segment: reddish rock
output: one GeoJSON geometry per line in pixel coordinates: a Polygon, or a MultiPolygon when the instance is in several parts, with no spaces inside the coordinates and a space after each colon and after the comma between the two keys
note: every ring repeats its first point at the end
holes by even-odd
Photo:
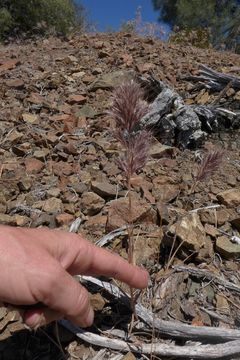
{"type": "Polygon", "coordinates": [[[41,172],[44,167],[44,163],[41,161],[37,159],[33,158],[27,158],[25,161],[26,171],[27,173],[32,174],[41,172]]]}
{"type": "Polygon", "coordinates": [[[8,60],[4,62],[0,65],[0,72],[3,71],[14,69],[16,66],[20,64],[20,61],[18,60],[8,60]]]}
{"type": "Polygon", "coordinates": [[[112,198],[116,197],[117,191],[117,187],[107,182],[101,182],[93,181],[91,185],[92,190],[97,194],[103,198],[112,198]]]}
{"type": "Polygon", "coordinates": [[[240,204],[240,188],[233,188],[235,189],[230,189],[222,192],[217,195],[217,199],[218,199],[220,203],[222,203],[227,206],[239,206],[240,204]]]}
{"type": "Polygon", "coordinates": [[[155,198],[163,203],[165,203],[169,202],[173,200],[178,196],[180,189],[179,190],[179,185],[173,184],[164,184],[160,185],[160,183],[158,186],[154,186],[153,190],[152,191],[153,195],[155,198]]]}
{"type": "Polygon", "coordinates": [[[107,231],[111,231],[129,223],[144,222],[151,223],[155,223],[156,219],[153,213],[150,205],[133,197],[132,199],[132,203],[131,216],[129,216],[128,199],[126,198],[121,198],[110,202],[109,206],[107,223],[106,227],[107,231]]]}
{"type": "Polygon", "coordinates": [[[81,105],[86,103],[87,99],[85,96],[81,95],[70,95],[68,98],[68,102],[71,104],[79,104],[81,105]]]}
{"type": "Polygon", "coordinates": [[[61,199],[53,197],[51,197],[43,202],[42,210],[48,213],[53,214],[62,212],[62,203],[61,199]]]}
{"type": "Polygon", "coordinates": [[[70,214],[66,213],[61,213],[63,214],[58,214],[56,217],[56,221],[59,226],[66,225],[67,225],[73,221],[74,220],[74,216],[70,214]]]}
{"type": "Polygon", "coordinates": [[[13,88],[20,89],[24,87],[24,81],[20,79],[10,79],[12,80],[7,80],[6,83],[7,86],[13,88]]]}
{"type": "Polygon", "coordinates": [[[98,195],[93,192],[87,192],[83,194],[81,199],[82,211],[85,215],[94,215],[101,211],[105,203],[104,199],[102,198],[98,195]]]}

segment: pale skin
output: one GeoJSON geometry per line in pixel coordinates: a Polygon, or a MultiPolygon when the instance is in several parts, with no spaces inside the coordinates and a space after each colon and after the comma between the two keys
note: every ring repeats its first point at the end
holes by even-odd
{"type": "Polygon", "coordinates": [[[144,289],[148,282],[148,275],[146,271],[130,264],[119,256],[97,247],[78,235],[58,230],[17,228],[4,226],[0,226],[0,301],[18,306],[42,303],[44,307],[24,311],[23,316],[24,321],[29,327],[34,328],[46,324],[63,317],[82,327],[90,326],[93,322],[94,314],[89,299],[89,295],[86,289],[75,280],[72,275],[103,275],[112,277],[125,283],[134,288],[144,289]]]}

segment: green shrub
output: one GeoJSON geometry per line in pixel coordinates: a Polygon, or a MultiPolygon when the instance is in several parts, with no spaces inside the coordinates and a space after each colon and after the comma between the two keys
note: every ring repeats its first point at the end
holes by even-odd
{"type": "Polygon", "coordinates": [[[177,29],[172,32],[169,38],[169,43],[180,44],[186,46],[191,45],[196,47],[205,49],[211,47],[210,34],[209,30],[207,29],[202,28],[198,28],[196,29],[185,29],[179,30],[177,29]]]}
{"type": "Polygon", "coordinates": [[[17,29],[19,33],[29,32],[30,34],[39,33],[45,34],[53,31],[57,34],[64,35],[68,34],[70,31],[77,27],[83,28],[85,19],[84,16],[85,15],[83,6],[76,6],[74,0],[1,0],[2,6],[3,6],[0,13],[0,35],[9,35],[17,29]]]}
{"type": "Polygon", "coordinates": [[[6,33],[12,28],[13,24],[13,20],[11,15],[7,9],[5,8],[1,8],[0,11],[0,37],[1,39],[4,35],[6,33]]]}

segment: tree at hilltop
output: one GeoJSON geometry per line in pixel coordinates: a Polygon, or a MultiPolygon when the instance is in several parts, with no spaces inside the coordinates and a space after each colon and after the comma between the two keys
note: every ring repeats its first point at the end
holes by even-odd
{"type": "Polygon", "coordinates": [[[71,30],[77,26],[83,26],[84,18],[84,9],[82,5],[77,4],[72,0],[0,0],[0,38],[17,32],[19,34],[26,32],[31,33],[46,34],[44,33],[53,32],[57,34],[66,35],[71,30]]]}
{"type": "Polygon", "coordinates": [[[152,0],[155,11],[159,11],[159,21],[164,21],[170,24],[173,28],[194,30],[205,29],[209,29],[211,43],[214,47],[219,48],[231,49],[240,52],[240,0],[152,0]]]}

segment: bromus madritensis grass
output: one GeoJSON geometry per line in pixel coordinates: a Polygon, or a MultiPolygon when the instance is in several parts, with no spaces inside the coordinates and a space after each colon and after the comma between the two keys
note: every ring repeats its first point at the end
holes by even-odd
{"type": "MultiPolygon", "coordinates": [[[[128,220],[127,224],[128,234],[128,260],[132,265],[134,262],[134,238],[133,234],[134,226],[132,220],[132,198],[131,181],[132,177],[142,169],[146,163],[148,155],[148,151],[151,141],[151,132],[144,129],[140,129],[139,123],[143,116],[147,114],[149,108],[148,104],[144,99],[144,93],[140,85],[135,80],[129,80],[116,88],[113,94],[111,108],[109,114],[115,122],[115,126],[113,132],[114,136],[120,144],[122,148],[122,152],[116,162],[123,172],[125,182],[127,190],[128,202],[128,220]]],[[[134,291],[130,287],[131,303],[133,314],[135,314],[135,306],[134,291]]]]}

